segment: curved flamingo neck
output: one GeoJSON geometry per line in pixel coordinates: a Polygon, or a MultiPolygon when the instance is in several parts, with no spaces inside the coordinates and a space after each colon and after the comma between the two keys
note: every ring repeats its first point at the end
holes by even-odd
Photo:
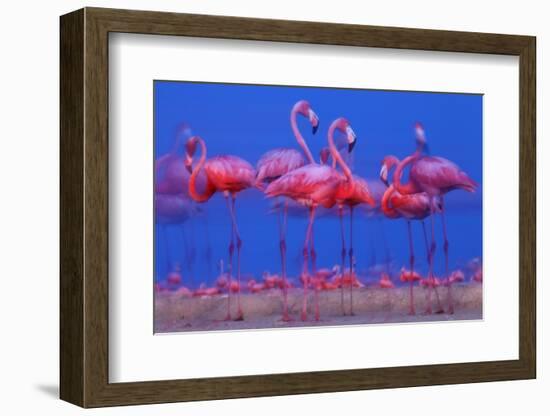
{"type": "Polygon", "coordinates": [[[420,158],[421,152],[424,144],[419,144],[416,151],[411,155],[410,155],[405,158],[398,164],[393,177],[393,184],[395,188],[399,193],[404,194],[412,194],[420,192],[418,188],[409,178],[409,182],[405,184],[401,183],[403,172],[407,165],[411,164],[420,158]]]}
{"type": "Polygon", "coordinates": [[[338,163],[347,179],[351,179],[352,175],[351,171],[341,156],[335,145],[333,135],[334,137],[334,132],[337,126],[333,123],[329,128],[328,137],[329,148],[333,159],[333,168],[337,162],[338,163]]]}
{"type": "Polygon", "coordinates": [[[394,186],[390,185],[386,190],[383,195],[381,202],[381,208],[384,215],[390,218],[396,218],[400,217],[400,214],[391,206],[390,199],[395,190],[394,186]]]}
{"type": "Polygon", "coordinates": [[[298,110],[295,108],[292,109],[290,119],[293,132],[297,141],[299,145],[302,149],[311,164],[315,163],[313,156],[305,140],[301,134],[298,128],[297,123],[297,116],[298,110]]]}
{"type": "Polygon", "coordinates": [[[197,138],[201,149],[201,155],[197,165],[193,170],[189,182],[189,193],[193,200],[197,202],[204,202],[208,200],[212,195],[214,193],[211,186],[209,186],[208,177],[207,180],[207,184],[205,192],[201,194],[197,191],[196,187],[196,183],[197,177],[200,171],[203,167],[205,163],[207,150],[205,143],[201,138],[197,138]]]}

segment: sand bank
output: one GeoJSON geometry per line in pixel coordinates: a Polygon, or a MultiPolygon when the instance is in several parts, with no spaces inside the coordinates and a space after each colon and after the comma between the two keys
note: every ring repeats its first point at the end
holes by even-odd
{"type": "MultiPolygon", "coordinates": [[[[319,292],[320,314],[322,318],[318,322],[314,320],[314,293],[310,289],[308,306],[309,318],[306,322],[300,321],[303,291],[297,288],[289,290],[288,295],[290,312],[293,319],[290,323],[281,321],[282,297],[280,290],[275,289],[257,294],[241,293],[241,301],[245,319],[241,321],[223,321],[227,308],[227,294],[207,297],[186,297],[176,293],[160,292],[155,295],[155,333],[272,328],[359,324],[466,320],[482,319],[482,286],[478,284],[465,284],[452,287],[455,306],[455,314],[425,314],[427,289],[416,286],[414,290],[416,315],[412,316],[408,314],[408,287],[402,287],[393,289],[365,288],[354,289],[353,295],[355,316],[342,316],[340,290],[336,290],[319,292]]],[[[438,288],[443,306],[446,306],[447,288],[438,288]]],[[[236,295],[231,295],[232,313],[236,312],[236,295]]],[[[345,292],[347,301],[349,294],[349,288],[345,292]]],[[[435,309],[435,296],[431,297],[435,309]]]]}

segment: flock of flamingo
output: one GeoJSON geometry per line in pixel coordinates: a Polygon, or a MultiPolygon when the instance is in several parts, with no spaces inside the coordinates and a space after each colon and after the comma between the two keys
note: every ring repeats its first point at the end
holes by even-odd
{"type": "MultiPolygon", "coordinates": [[[[303,287],[303,298],[300,317],[302,321],[308,320],[308,290],[313,290],[315,302],[314,320],[320,320],[318,292],[322,290],[339,290],[342,315],[354,315],[353,302],[353,289],[363,286],[354,270],[353,231],[354,208],[362,204],[372,207],[378,206],[388,219],[402,219],[406,221],[410,254],[409,269],[401,268],[400,280],[409,284],[409,314],[415,315],[414,284],[427,288],[425,313],[432,314],[432,291],[436,301],[435,313],[445,313],[437,288],[442,285],[447,288],[446,313],[454,314],[452,287],[454,283],[464,281],[464,274],[461,270],[449,271],[449,247],[446,224],[444,198],[447,193],[457,189],[474,193],[478,185],[453,162],[444,158],[425,154],[426,136],[422,124],[415,123],[416,150],[401,161],[393,155],[386,156],[381,162],[380,179],[385,186],[382,198],[375,197],[366,180],[354,174],[341,153],[351,154],[358,139],[349,121],[341,116],[330,124],[327,136],[328,147],[323,148],[317,163],[298,127],[297,116],[307,117],[315,135],[319,126],[319,119],[307,100],[300,100],[293,107],[290,114],[290,124],[300,149],[279,148],[268,151],[259,159],[255,167],[244,159],[234,155],[219,155],[207,158],[207,147],[203,138],[192,134],[187,126],[183,126],[171,151],[156,160],[155,203],[156,220],[158,224],[176,224],[184,222],[199,210],[198,204],[205,203],[216,193],[221,193],[226,201],[230,221],[227,272],[222,272],[213,287],[202,286],[193,291],[181,285],[181,276],[178,266],[168,274],[165,285],[157,284],[157,290],[167,290],[170,286],[189,296],[204,296],[227,295],[227,308],[225,320],[245,320],[240,295],[243,290],[253,293],[276,289],[282,293],[282,320],[286,322],[293,320],[289,309],[287,292],[293,285],[287,277],[287,256],[286,233],[289,204],[301,206],[309,213],[302,251],[303,260],[300,281],[303,287]],[[236,214],[236,200],[239,193],[247,188],[254,188],[276,201],[281,265],[281,275],[264,274],[261,283],[251,278],[246,285],[241,285],[241,253],[243,244],[236,214]],[[340,264],[332,269],[317,269],[314,232],[316,212],[319,207],[336,208],[340,223],[341,239],[340,264]],[[429,268],[426,279],[416,272],[411,221],[421,221],[429,268]],[[434,263],[436,251],[435,214],[440,215],[442,222],[445,277],[439,280],[434,274],[434,263]],[[345,244],[344,217],[349,217],[349,244],[345,244]],[[345,137],[345,148],[335,143],[336,131],[345,137]],[[231,298],[236,296],[236,314],[232,313],[231,298]],[[185,138],[185,151],[183,157],[177,153],[185,138]],[[425,221],[429,216],[431,232],[427,232],[425,221]],[[233,278],[233,265],[236,253],[236,279],[233,278]],[[408,168],[408,181],[404,184],[403,175],[408,168]],[[198,148],[201,152],[196,162],[195,157],[198,148]]],[[[389,274],[382,272],[379,282],[380,288],[393,288],[394,284],[389,274]]],[[[472,280],[482,282],[481,265],[474,269],[472,280]]]]}

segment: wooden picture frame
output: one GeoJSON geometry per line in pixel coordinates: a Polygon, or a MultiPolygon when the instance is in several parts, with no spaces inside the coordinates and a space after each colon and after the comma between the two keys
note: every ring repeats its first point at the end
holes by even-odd
{"type": "Polygon", "coordinates": [[[536,43],[535,37],[507,35],[335,24],[91,8],[86,8],[62,16],[60,20],[61,112],[61,148],[60,339],[60,395],[62,399],[83,407],[92,407],[344,391],[536,378],[536,372],[536,190],[535,97],[536,43]],[[520,69],[519,114],[520,194],[519,345],[519,359],[515,360],[281,374],[125,383],[109,383],[108,374],[108,139],[108,36],[111,32],[287,42],[508,55],[518,56],[520,69]]]}

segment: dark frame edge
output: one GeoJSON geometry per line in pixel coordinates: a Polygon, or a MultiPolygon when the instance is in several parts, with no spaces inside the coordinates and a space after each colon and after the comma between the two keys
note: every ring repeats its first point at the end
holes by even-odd
{"type": "Polygon", "coordinates": [[[520,310],[519,323],[519,357],[525,368],[525,379],[536,379],[536,243],[536,37],[531,36],[526,38],[526,43],[519,55],[520,85],[519,107],[520,123],[519,129],[520,139],[519,151],[520,157],[520,182],[519,186],[520,202],[519,208],[520,212],[520,255],[519,274],[520,278],[519,297],[520,310]]]}
{"type": "Polygon", "coordinates": [[[84,359],[85,339],[83,306],[85,301],[83,264],[84,252],[83,206],[84,190],[83,178],[84,162],[83,152],[84,128],[84,50],[85,12],[81,9],[60,17],[60,317],[60,387],[59,394],[61,399],[79,406],[85,406],[84,387],[84,375],[86,370],[84,359]]]}

